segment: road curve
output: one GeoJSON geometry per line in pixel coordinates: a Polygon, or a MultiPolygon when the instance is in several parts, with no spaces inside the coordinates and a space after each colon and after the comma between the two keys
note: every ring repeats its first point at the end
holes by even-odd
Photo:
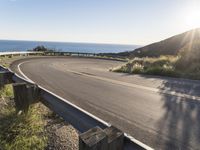
{"type": "Polygon", "coordinates": [[[49,57],[47,58],[40,58],[26,59],[15,61],[10,67],[14,72],[19,73],[19,68],[29,78],[38,84],[53,92],[107,122],[112,124],[146,144],[156,149],[200,149],[200,82],[198,81],[159,77],[148,76],[130,75],[126,74],[109,72],[109,68],[115,67],[125,62],[98,59],[65,57],[49,57]]]}

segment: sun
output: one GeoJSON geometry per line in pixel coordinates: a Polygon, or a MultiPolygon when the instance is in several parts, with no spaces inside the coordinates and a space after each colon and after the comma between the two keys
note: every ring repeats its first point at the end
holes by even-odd
{"type": "Polygon", "coordinates": [[[198,8],[194,7],[190,9],[186,12],[185,16],[185,20],[187,25],[188,26],[192,28],[195,28],[200,27],[200,8],[196,9],[198,8]]]}

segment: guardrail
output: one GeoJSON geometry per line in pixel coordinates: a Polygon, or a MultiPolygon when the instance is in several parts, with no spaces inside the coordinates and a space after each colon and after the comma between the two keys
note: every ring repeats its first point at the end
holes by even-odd
{"type": "Polygon", "coordinates": [[[0,56],[8,56],[10,57],[20,55],[27,55],[25,56],[31,55],[35,55],[50,56],[72,56],[83,57],[96,58],[109,60],[113,60],[127,62],[128,60],[116,57],[109,57],[105,55],[96,53],[91,53],[75,52],[53,52],[49,51],[45,52],[34,52],[25,51],[21,52],[0,52],[0,56]]]}
{"type": "Polygon", "coordinates": [[[77,52],[53,52],[49,51],[48,53],[48,51],[43,53],[46,55],[57,56],[98,56],[98,54],[96,53],[91,53],[77,52]]]}
{"type": "Polygon", "coordinates": [[[75,105],[63,98],[49,91],[43,87],[35,84],[34,82],[27,80],[29,79],[24,78],[13,72],[9,69],[3,68],[5,67],[0,66],[0,76],[1,86],[5,84],[14,83],[13,88],[14,86],[15,101],[17,101],[18,107],[20,111],[23,107],[27,107],[30,103],[35,103],[38,99],[49,108],[63,118],[63,119],[71,124],[80,132],[79,139],[79,150],[92,150],[98,147],[98,150],[122,150],[120,149],[129,150],[152,150],[152,148],[142,143],[134,138],[112,126],[106,122],[75,105]]]}
{"type": "Polygon", "coordinates": [[[37,54],[43,54],[43,52],[31,52],[25,51],[21,51],[19,52],[0,52],[0,56],[7,56],[20,55],[28,55],[31,54],[29,55],[34,54],[32,55],[37,54]]]}
{"type": "Polygon", "coordinates": [[[0,56],[6,56],[21,55],[39,55],[37,54],[52,56],[97,56],[97,54],[95,53],[91,53],[75,52],[55,52],[51,51],[53,52],[49,51],[43,52],[38,52],[24,51],[21,51],[17,52],[0,52],[0,56]]]}

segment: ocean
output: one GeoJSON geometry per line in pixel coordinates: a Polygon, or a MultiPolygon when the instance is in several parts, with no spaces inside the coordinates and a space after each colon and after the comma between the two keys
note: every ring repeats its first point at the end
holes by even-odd
{"type": "Polygon", "coordinates": [[[0,40],[0,52],[11,51],[25,51],[30,50],[36,47],[36,46],[40,46],[42,45],[48,48],[53,49],[57,51],[68,52],[79,52],[98,53],[114,53],[126,51],[131,51],[140,46],[136,45],[129,45],[111,44],[103,44],[85,43],[80,43],[62,42],[50,42],[32,41],[24,41],[6,40],[0,40]]]}

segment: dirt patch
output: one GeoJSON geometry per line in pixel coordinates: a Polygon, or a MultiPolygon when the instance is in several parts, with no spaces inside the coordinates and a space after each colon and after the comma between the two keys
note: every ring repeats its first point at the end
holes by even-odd
{"type": "Polygon", "coordinates": [[[72,126],[67,123],[63,121],[60,122],[58,118],[56,119],[51,120],[53,119],[48,120],[48,122],[45,128],[46,128],[47,133],[48,137],[48,145],[46,149],[47,150],[55,150],[53,149],[60,150],[78,150],[78,135],[76,131],[72,126]]]}

